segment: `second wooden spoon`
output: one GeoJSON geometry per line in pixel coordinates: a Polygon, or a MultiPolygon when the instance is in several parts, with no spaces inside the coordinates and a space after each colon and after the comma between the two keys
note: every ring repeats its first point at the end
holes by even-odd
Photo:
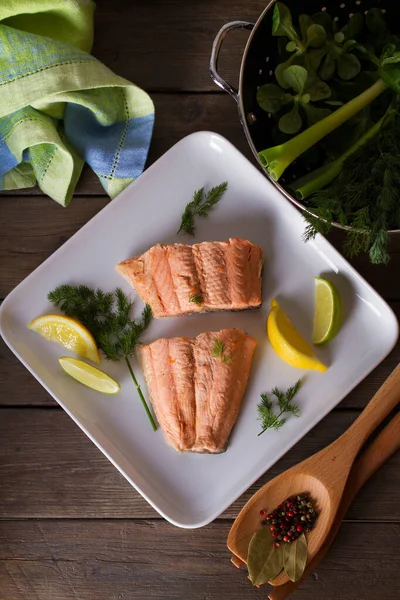
{"type": "Polygon", "coordinates": [[[372,475],[377,471],[390,456],[400,449],[400,413],[398,413],[382,431],[356,461],[350,473],[341,504],[332,527],[323,546],[311,562],[309,562],[301,579],[295,582],[290,581],[282,585],[275,587],[267,597],[271,600],[284,600],[297,589],[301,582],[305,579],[314,571],[326,554],[331,546],[337,534],[344,517],[355,496],[372,475]]]}
{"type": "MultiPolygon", "coordinates": [[[[316,504],[319,515],[315,527],[308,535],[308,559],[310,563],[325,543],[338,511],[349,474],[357,454],[369,436],[397,405],[400,400],[400,364],[381,387],[355,422],[343,435],[326,448],[268,482],[248,502],[239,514],[230,531],[227,543],[229,548],[242,562],[246,563],[248,546],[253,533],[259,528],[259,512],[262,508],[269,513],[288,497],[306,492],[310,494],[316,504]]],[[[286,574],[282,573],[271,582],[274,586],[281,585],[289,581],[286,574]]]]}

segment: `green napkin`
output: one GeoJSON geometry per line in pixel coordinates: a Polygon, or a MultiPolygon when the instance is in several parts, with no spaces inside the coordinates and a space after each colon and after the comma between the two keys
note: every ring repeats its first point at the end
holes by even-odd
{"type": "Polygon", "coordinates": [[[115,74],[89,54],[93,39],[93,16],[95,5],[91,0],[2,0],[0,9],[0,189],[26,188],[38,184],[43,191],[64,206],[69,203],[85,161],[93,168],[109,196],[114,197],[143,172],[155,120],[153,102],[143,90],[115,74]]]}

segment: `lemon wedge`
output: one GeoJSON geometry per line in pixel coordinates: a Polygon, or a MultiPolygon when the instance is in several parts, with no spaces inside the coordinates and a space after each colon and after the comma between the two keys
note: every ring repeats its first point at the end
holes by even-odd
{"type": "Polygon", "coordinates": [[[28,327],[48,340],[58,342],[71,351],[96,363],[100,363],[100,356],[94,339],[90,332],[79,322],[71,318],[60,315],[50,314],[38,318],[29,323],[28,327]]]}
{"type": "Polygon", "coordinates": [[[61,357],[59,360],[60,364],[64,371],[76,380],[94,390],[107,394],[116,394],[120,389],[120,385],[116,381],[100,370],[78,359],[70,357],[61,357]]]}
{"type": "Polygon", "coordinates": [[[312,340],[314,344],[319,345],[331,341],[336,335],[341,327],[342,317],[341,299],[339,293],[336,288],[331,282],[319,277],[315,277],[315,306],[314,323],[312,340]]]}
{"type": "Polygon", "coordinates": [[[315,370],[322,372],[326,371],[327,367],[319,361],[312,349],[302,337],[293,325],[286,314],[274,298],[271,302],[271,310],[268,316],[267,323],[267,329],[268,337],[273,348],[280,358],[289,364],[300,369],[315,370]]]}

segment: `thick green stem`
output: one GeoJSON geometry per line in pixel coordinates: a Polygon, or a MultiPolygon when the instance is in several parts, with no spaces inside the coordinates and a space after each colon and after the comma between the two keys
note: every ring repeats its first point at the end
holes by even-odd
{"type": "Polygon", "coordinates": [[[354,144],[336,160],[323,166],[318,169],[295,181],[291,187],[295,192],[298,199],[303,200],[315,192],[325,187],[339,175],[342,170],[345,160],[369,140],[377,134],[385,120],[387,119],[388,113],[384,113],[386,114],[372,127],[354,144]]]}
{"type": "Polygon", "coordinates": [[[302,154],[327,135],[343,124],[370,103],[388,88],[387,84],[380,79],[358,96],[347,103],[328,116],[285,143],[259,152],[259,158],[273,180],[277,181],[281,176],[288,166],[302,154]]]}
{"type": "Polygon", "coordinates": [[[125,360],[138,393],[144,407],[153,429],[153,431],[157,431],[157,425],[153,417],[145,399],[139,384],[138,383],[128,358],[126,357],[125,356],[125,360]]]}

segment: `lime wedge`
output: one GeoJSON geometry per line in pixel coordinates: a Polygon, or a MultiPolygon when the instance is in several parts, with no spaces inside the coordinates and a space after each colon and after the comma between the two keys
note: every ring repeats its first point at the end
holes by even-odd
{"type": "Polygon", "coordinates": [[[72,377],[81,383],[94,390],[107,394],[115,394],[120,390],[120,386],[116,381],[100,370],[78,359],[70,357],[61,357],[59,360],[61,367],[72,377]]]}
{"type": "Polygon", "coordinates": [[[331,282],[319,277],[315,277],[315,308],[313,332],[312,340],[314,344],[319,345],[331,341],[336,335],[340,329],[342,321],[342,309],[340,296],[336,288],[331,282]]]}

